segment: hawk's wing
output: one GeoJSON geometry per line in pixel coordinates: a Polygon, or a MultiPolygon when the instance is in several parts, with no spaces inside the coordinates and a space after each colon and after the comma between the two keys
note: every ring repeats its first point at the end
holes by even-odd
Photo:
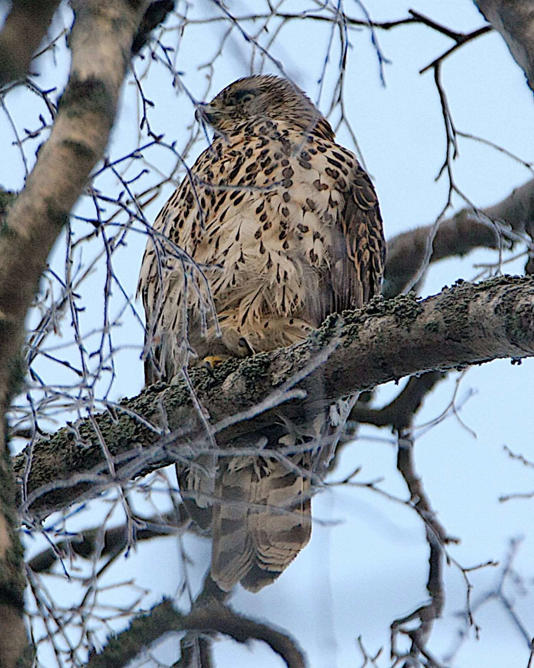
{"type": "Polygon", "coordinates": [[[385,243],[381,216],[375,190],[366,172],[353,158],[354,163],[343,182],[348,185],[343,190],[344,206],[337,209],[337,228],[332,237],[332,271],[325,275],[321,321],[330,313],[360,308],[380,292],[385,260],[385,243]]]}
{"type": "Polygon", "coordinates": [[[208,272],[217,272],[217,258],[213,248],[202,242],[208,222],[212,222],[223,206],[228,194],[225,190],[210,190],[206,185],[213,177],[212,166],[219,157],[210,146],[199,156],[193,168],[168,200],[156,218],[143,258],[137,292],[142,297],[146,318],[145,341],[145,382],[149,384],[159,379],[169,380],[187,363],[195,343],[201,340],[207,326],[215,322],[215,309],[209,284],[208,272]]]}
{"type": "Polygon", "coordinates": [[[346,244],[344,255],[341,261],[342,271],[332,271],[333,289],[339,301],[338,311],[362,306],[380,292],[385,260],[385,244],[380,213],[376,193],[366,172],[359,165],[352,171],[349,191],[346,195],[345,207],[340,221],[346,244]]]}

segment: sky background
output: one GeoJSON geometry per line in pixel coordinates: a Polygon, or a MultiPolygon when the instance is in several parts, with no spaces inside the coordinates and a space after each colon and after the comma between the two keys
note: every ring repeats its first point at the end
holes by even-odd
{"type": "MultiPolygon", "coordinates": [[[[420,521],[412,510],[369,490],[331,485],[313,500],[315,522],[312,541],[276,583],[256,596],[240,589],[232,601],[237,609],[289,629],[308,654],[311,666],[344,668],[363,664],[356,640],[359,635],[370,655],[385,647],[376,665],[388,666],[389,623],[425,602],[428,549],[420,521]]],[[[532,499],[499,502],[501,494],[534,491],[534,473],[507,455],[504,446],[534,461],[533,363],[529,360],[518,366],[504,360],[450,375],[426,400],[417,418],[416,465],[441,523],[462,542],[450,548],[450,556],[465,567],[506,558],[511,539],[523,537],[513,565],[529,589],[509,585],[507,590],[530,636],[534,636],[533,560],[532,499]],[[428,428],[449,407],[455,391],[458,412],[428,428]]],[[[385,58],[383,86],[375,48],[366,29],[350,30],[345,92],[346,114],[357,138],[359,154],[376,185],[388,238],[415,226],[432,223],[447,201],[447,182],[434,180],[444,159],[445,139],[439,100],[431,72],[418,72],[453,43],[425,26],[408,26],[375,33],[385,58]]],[[[175,145],[189,166],[207,143],[204,136],[188,148],[194,120],[194,101],[207,99],[238,77],[258,72],[281,73],[275,62],[251,56],[251,44],[235,29],[210,68],[203,67],[219,49],[223,24],[190,24],[180,37],[173,18],[160,41],[179,48],[171,57],[181,85],[173,88],[171,72],[155,60],[134,61],[146,95],[157,104],[149,110],[151,129],[175,145]]],[[[488,139],[527,161],[534,160],[532,138],[532,94],[498,34],[488,34],[463,47],[443,64],[443,81],[456,129],[488,139]]],[[[479,639],[472,631],[450,659],[464,625],[458,613],[465,609],[466,585],[459,570],[452,562],[445,570],[447,601],[442,619],[436,624],[429,647],[438,659],[455,668],[528,666],[528,648],[502,606],[490,601],[476,611],[479,639]]],[[[116,279],[110,304],[115,371],[101,373],[93,386],[96,398],[134,396],[142,387],[142,307],[133,299],[146,238],[142,221],[135,222],[111,260],[116,279]]],[[[186,607],[187,595],[179,592],[184,578],[183,549],[193,560],[186,577],[193,593],[198,587],[209,559],[209,542],[188,536],[150,541],[112,567],[102,580],[111,590],[101,592],[98,601],[111,607],[132,599],[141,591],[117,584],[136,577],[138,587],[151,591],[141,601],[145,608],[167,594],[186,607]]],[[[285,25],[268,51],[326,114],[338,74],[339,45],[335,34],[326,68],[324,60],[332,34],[327,24],[301,19],[285,25]],[[323,91],[318,82],[325,67],[323,91]]],[[[475,206],[491,206],[533,176],[527,168],[496,150],[461,137],[453,174],[459,188],[475,206]]],[[[381,479],[380,488],[399,498],[406,499],[406,489],[395,468],[395,441],[390,433],[366,427],[355,444],[345,449],[331,483],[360,466],[359,481],[381,479]]],[[[35,97],[21,88],[8,94],[0,121],[3,157],[0,163],[0,185],[18,190],[23,184],[24,166],[19,147],[10,145],[14,135],[6,109],[22,137],[26,128],[35,129],[42,110],[35,97]]],[[[374,21],[406,17],[412,8],[455,30],[472,31],[484,21],[470,0],[431,1],[369,0],[364,5],[374,21]]],[[[105,265],[104,257],[80,286],[80,330],[87,335],[87,362],[96,365],[89,352],[100,349],[105,265]]],[[[434,294],[458,278],[473,279],[481,274],[480,264],[496,264],[497,252],[486,250],[431,266],[422,295],[434,294]]],[[[129,77],[109,152],[112,161],[126,155],[139,144],[139,106],[136,86],[129,77]]],[[[144,152],[146,161],[123,161],[118,169],[125,179],[147,169],[131,186],[138,194],[158,183],[179,161],[172,151],[156,145],[144,152]]],[[[284,665],[260,642],[244,647],[223,639],[214,645],[217,667],[254,666],[258,668],[284,665]]],[[[121,507],[110,496],[67,519],[52,516],[47,525],[61,531],[121,521],[121,507]]],[[[40,356],[35,366],[43,380],[58,389],[56,403],[50,402],[59,426],[65,418],[65,395],[75,397],[77,380],[67,368],[40,356]]],[[[55,54],[40,59],[39,86],[61,89],[66,79],[68,53],[60,39],[55,54]]],[[[47,339],[47,351],[60,350],[62,359],[77,365],[82,359],[66,317],[59,337],[47,339]]],[[[494,588],[501,570],[497,566],[470,573],[473,605],[494,588]]],[[[66,604],[81,599],[79,584],[59,572],[57,578],[47,580],[53,598],[66,604]]],[[[139,513],[169,506],[165,480],[157,479],[154,493],[134,497],[139,513]]],[[[150,223],[184,173],[182,166],[143,212],[150,223]]],[[[103,250],[101,240],[82,244],[74,253],[74,266],[85,266],[103,250]]],[[[193,19],[221,13],[213,1],[177,5],[193,19]]],[[[55,247],[49,264],[60,277],[65,275],[65,240],[55,247]]],[[[94,183],[103,192],[118,193],[119,187],[108,169],[94,183]]],[[[154,655],[171,662],[178,639],[173,636],[154,655]]],[[[23,142],[23,152],[30,168],[40,140],[23,142]]],[[[379,389],[377,404],[385,403],[400,390],[392,384],[379,389]]],[[[299,1],[283,3],[285,11],[301,11],[322,4],[299,1]]],[[[355,150],[349,130],[341,125],[337,135],[339,143],[355,150]]],[[[89,233],[92,226],[79,220],[72,223],[74,239],[89,233]]],[[[360,3],[346,1],[342,9],[351,16],[363,18],[360,3]]],[[[230,2],[234,16],[250,14],[250,3],[230,2]]],[[[95,217],[88,197],[77,208],[78,216],[95,217]]],[[[27,539],[30,555],[43,548],[43,541],[37,536],[27,539]]],[[[50,31],[54,36],[71,20],[67,10],[50,31]]],[[[505,266],[507,273],[522,273],[525,257],[505,266]]],[[[32,381],[28,392],[37,402],[43,395],[32,381]]],[[[274,23],[260,38],[264,46],[275,33],[274,23]]],[[[60,284],[52,279],[44,284],[56,295],[60,284]]],[[[456,197],[449,215],[466,204],[456,197]]],[[[43,654],[43,665],[54,665],[50,654],[43,654]]],[[[254,34],[258,26],[249,22],[242,27],[254,34]]],[[[125,623],[119,617],[109,628],[120,628],[125,623]]]]}

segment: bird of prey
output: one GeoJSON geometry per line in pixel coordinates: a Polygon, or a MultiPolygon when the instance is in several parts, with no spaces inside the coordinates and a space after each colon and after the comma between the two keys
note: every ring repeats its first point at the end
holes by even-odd
{"type": "MultiPolygon", "coordinates": [[[[146,383],[161,379],[169,381],[195,358],[213,364],[228,357],[242,357],[303,341],[331,313],[360,307],[380,291],[384,262],[384,242],[378,201],[370,179],[352,152],[337,144],[331,126],[301,89],[290,81],[270,74],[239,79],[222,90],[210,103],[197,105],[197,118],[214,130],[213,142],[200,156],[158,216],[143,259],[139,287],[146,314],[146,383]]],[[[259,454],[225,455],[220,451],[177,468],[181,494],[194,519],[203,527],[211,526],[212,544],[211,576],[221,589],[228,591],[238,582],[254,592],[276,579],[309,541],[311,529],[310,497],[314,475],[325,469],[317,439],[309,434],[326,434],[325,429],[311,427],[273,441],[268,435],[259,454]],[[278,456],[291,440],[299,445],[290,456],[278,456]]],[[[310,422],[328,423],[328,411],[310,417],[310,422]]]]}

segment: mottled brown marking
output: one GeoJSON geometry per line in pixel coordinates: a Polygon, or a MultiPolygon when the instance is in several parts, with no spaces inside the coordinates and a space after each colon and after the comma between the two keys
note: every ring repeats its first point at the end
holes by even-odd
{"type": "MultiPolygon", "coordinates": [[[[183,257],[159,242],[157,254],[150,240],[144,257],[139,287],[147,317],[147,339],[151,346],[147,363],[147,381],[172,378],[188,360],[180,337],[185,330],[200,359],[209,355],[242,355],[279,348],[302,340],[331,312],[362,305],[379,291],[384,258],[380,213],[372,184],[353,154],[335,143],[332,128],[300,91],[279,78],[260,76],[237,81],[210,102],[218,108],[217,131],[209,148],[203,152],[155,221],[153,230],[163,238],[167,235],[184,253],[183,257]],[[233,91],[255,89],[257,114],[230,102],[233,91]],[[211,305],[212,298],[222,335],[218,338],[211,305]]],[[[212,577],[225,592],[238,582],[255,591],[278,577],[307,541],[311,530],[309,477],[297,472],[314,469],[313,453],[303,451],[291,457],[291,466],[267,456],[249,461],[235,456],[218,459],[211,470],[202,459],[197,467],[178,467],[178,477],[193,516],[203,516],[212,527],[212,577]],[[282,499],[291,513],[277,511],[282,499]],[[229,505],[232,498],[241,502],[238,507],[229,505]]]]}
{"type": "Polygon", "coordinates": [[[329,175],[332,179],[336,180],[337,179],[339,175],[339,171],[336,170],[329,167],[326,167],[325,169],[325,173],[329,175]]]}
{"type": "Polygon", "coordinates": [[[285,179],[289,179],[293,176],[294,172],[294,171],[292,167],[287,167],[282,170],[282,175],[285,179]]]}

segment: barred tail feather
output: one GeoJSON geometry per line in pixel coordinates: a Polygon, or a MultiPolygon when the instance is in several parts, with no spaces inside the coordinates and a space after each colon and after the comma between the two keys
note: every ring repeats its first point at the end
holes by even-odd
{"type": "Polygon", "coordinates": [[[212,519],[213,540],[211,573],[214,580],[222,590],[228,591],[239,582],[247,589],[255,592],[274,581],[288,566],[309,541],[311,530],[310,480],[276,460],[263,459],[249,460],[245,466],[226,470],[217,481],[212,519]]]}

